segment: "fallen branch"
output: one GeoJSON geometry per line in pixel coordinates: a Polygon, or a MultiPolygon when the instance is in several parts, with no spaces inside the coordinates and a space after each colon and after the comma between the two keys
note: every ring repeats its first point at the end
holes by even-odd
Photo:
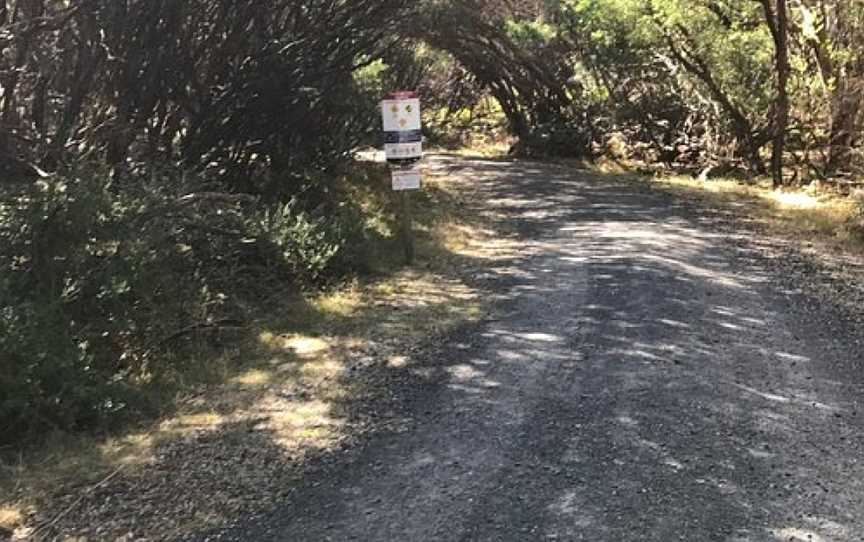
{"type": "Polygon", "coordinates": [[[86,497],[101,487],[105,485],[118,474],[119,474],[126,465],[121,465],[110,474],[99,482],[86,490],[68,507],[58,514],[52,520],[47,523],[37,527],[32,534],[34,540],[40,540],[39,533],[49,530],[58,522],[67,515],[86,497]]]}
{"type": "Polygon", "coordinates": [[[142,227],[148,222],[160,216],[175,212],[198,203],[210,202],[229,205],[246,204],[254,204],[259,200],[255,197],[247,194],[235,194],[216,192],[198,192],[185,195],[172,202],[157,206],[146,210],[132,220],[133,227],[138,228],[142,227]]]}
{"type": "Polygon", "coordinates": [[[257,202],[257,198],[247,194],[235,194],[216,192],[198,192],[185,195],[179,198],[178,202],[182,205],[206,201],[218,202],[231,204],[238,203],[253,203],[257,202]]]}
{"type": "Polygon", "coordinates": [[[199,323],[190,325],[179,330],[167,336],[153,342],[144,349],[145,352],[164,345],[196,331],[210,331],[226,329],[241,329],[245,327],[242,322],[235,319],[224,319],[213,322],[199,323]]]}

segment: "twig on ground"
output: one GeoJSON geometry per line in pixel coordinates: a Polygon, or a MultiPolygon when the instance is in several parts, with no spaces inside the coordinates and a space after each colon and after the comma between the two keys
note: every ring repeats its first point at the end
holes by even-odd
{"type": "Polygon", "coordinates": [[[196,323],[176,331],[167,336],[154,341],[143,350],[147,351],[159,347],[191,333],[199,331],[215,331],[227,329],[242,329],[246,327],[241,321],[231,318],[219,320],[214,322],[196,323]]]}
{"type": "Polygon", "coordinates": [[[96,490],[108,483],[112,479],[121,472],[125,465],[121,465],[110,474],[96,484],[87,489],[68,507],[58,514],[49,522],[35,528],[31,536],[35,540],[40,540],[39,533],[50,530],[54,525],[69,513],[86,497],[96,490]]]}

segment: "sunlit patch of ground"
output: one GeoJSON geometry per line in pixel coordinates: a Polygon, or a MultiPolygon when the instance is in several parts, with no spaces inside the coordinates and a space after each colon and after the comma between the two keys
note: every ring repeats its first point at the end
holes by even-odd
{"type": "Polygon", "coordinates": [[[394,369],[410,368],[420,344],[485,315],[487,301],[479,290],[464,280],[463,273],[476,273],[482,263],[513,256],[519,247],[501,238],[487,225],[488,218],[467,209],[464,183],[431,171],[424,195],[418,195],[418,263],[413,269],[395,269],[375,281],[351,283],[340,289],[287,304],[278,316],[254,325],[246,345],[212,362],[225,376],[217,383],[188,390],[175,412],[142,429],[111,438],[61,437],[16,464],[0,464],[0,533],[15,531],[20,539],[60,536],[64,538],[121,539],[126,536],[162,539],[223,524],[230,519],[264,508],[289,490],[306,457],[336,449],[365,429],[352,426],[345,412],[354,399],[365,394],[363,381],[350,372],[363,364],[378,364],[394,369]]]}
{"type": "Polygon", "coordinates": [[[847,197],[827,192],[820,193],[811,188],[773,190],[767,182],[752,184],[734,180],[702,180],[692,177],[677,176],[673,177],[657,177],[653,182],[675,189],[707,197],[719,203],[734,204],[745,204],[756,219],[775,231],[795,238],[803,242],[819,243],[832,247],[849,250],[860,253],[864,252],[864,237],[854,228],[854,219],[859,203],[852,197],[847,197]]]}
{"type": "Polygon", "coordinates": [[[801,529],[793,528],[786,528],[775,531],[774,534],[776,540],[786,542],[824,542],[825,539],[819,535],[809,531],[805,531],[801,529]]]}
{"type": "MultiPolygon", "coordinates": [[[[36,526],[45,525],[64,510],[54,503],[55,491],[73,498],[90,493],[89,488],[119,469],[123,486],[153,486],[155,473],[183,468],[184,475],[173,480],[161,478],[162,488],[139,496],[151,502],[155,494],[158,523],[133,517],[125,527],[142,536],[170,528],[172,533],[218,525],[234,514],[267,499],[272,488],[259,485],[260,456],[219,458],[215,471],[211,456],[220,449],[237,450],[238,446],[224,441],[239,438],[233,427],[246,427],[249,434],[266,435],[269,462],[297,463],[308,453],[335,448],[350,429],[336,406],[355,392],[343,377],[357,351],[371,352],[377,362],[386,363],[421,339],[482,315],[479,295],[457,279],[426,273],[407,271],[380,282],[326,295],[311,302],[323,316],[320,336],[264,329],[257,335],[259,360],[221,384],[189,399],[178,414],[165,419],[148,430],[101,442],[79,442],[76,448],[41,458],[37,463],[22,464],[11,475],[19,486],[14,498],[1,497],[0,527],[10,530],[22,527],[31,513],[36,526]],[[189,511],[177,510],[171,495],[180,494],[193,505],[189,511]],[[209,483],[226,475],[236,480],[229,485],[209,483]],[[187,486],[190,478],[210,489],[203,491],[187,486]],[[247,472],[253,473],[249,485],[242,481],[247,472]],[[233,502],[235,493],[244,495],[242,502],[233,502]]],[[[96,500],[86,499],[75,506],[76,517],[85,516],[107,524],[112,513],[96,500]]],[[[133,508],[139,497],[134,493],[115,498],[128,501],[126,505],[115,503],[115,510],[133,508]]],[[[65,516],[57,524],[59,534],[71,516],[65,516]]],[[[33,532],[19,529],[19,537],[29,536],[33,532]]],[[[403,356],[403,366],[411,361],[403,356]]]]}
{"type": "Polygon", "coordinates": [[[23,511],[19,508],[15,507],[3,506],[0,509],[0,529],[5,529],[8,533],[12,533],[15,528],[23,523],[24,517],[23,511]]]}

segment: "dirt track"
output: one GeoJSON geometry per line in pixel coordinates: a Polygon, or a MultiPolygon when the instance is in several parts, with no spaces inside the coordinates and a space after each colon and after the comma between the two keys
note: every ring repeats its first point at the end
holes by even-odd
{"type": "Polygon", "coordinates": [[[257,540],[472,540],[833,541],[864,540],[864,355],[859,336],[826,306],[810,302],[804,293],[776,286],[770,272],[745,235],[720,234],[712,218],[646,186],[545,165],[437,157],[431,163],[478,185],[477,206],[500,210],[514,226],[524,247],[519,257],[496,262],[477,278],[497,297],[495,317],[459,333],[409,367],[394,393],[409,430],[381,433],[356,453],[308,477],[285,503],[265,517],[250,518],[223,532],[200,534],[200,539],[257,540]]]}

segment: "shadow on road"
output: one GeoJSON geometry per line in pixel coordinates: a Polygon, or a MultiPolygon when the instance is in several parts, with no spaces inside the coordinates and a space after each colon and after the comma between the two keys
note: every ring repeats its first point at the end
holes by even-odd
{"type": "MultiPolygon", "coordinates": [[[[485,269],[466,280],[496,302],[496,316],[453,333],[446,342],[424,346],[395,365],[384,363],[369,368],[390,390],[372,401],[351,395],[335,399],[329,414],[347,426],[377,424],[350,453],[317,457],[279,508],[193,537],[245,540],[704,540],[855,540],[864,530],[864,467],[860,461],[863,428],[857,406],[862,382],[841,381],[831,369],[832,360],[847,360],[861,353],[848,336],[836,336],[819,315],[803,321],[788,302],[798,294],[775,289],[746,238],[717,234],[708,218],[632,180],[547,164],[436,156],[428,167],[472,183],[476,213],[489,213],[521,248],[516,256],[471,262],[485,269]]],[[[285,461],[267,434],[240,427],[228,429],[229,453],[262,453],[275,465],[285,461]]],[[[366,378],[350,372],[340,379],[366,378]]]]}

